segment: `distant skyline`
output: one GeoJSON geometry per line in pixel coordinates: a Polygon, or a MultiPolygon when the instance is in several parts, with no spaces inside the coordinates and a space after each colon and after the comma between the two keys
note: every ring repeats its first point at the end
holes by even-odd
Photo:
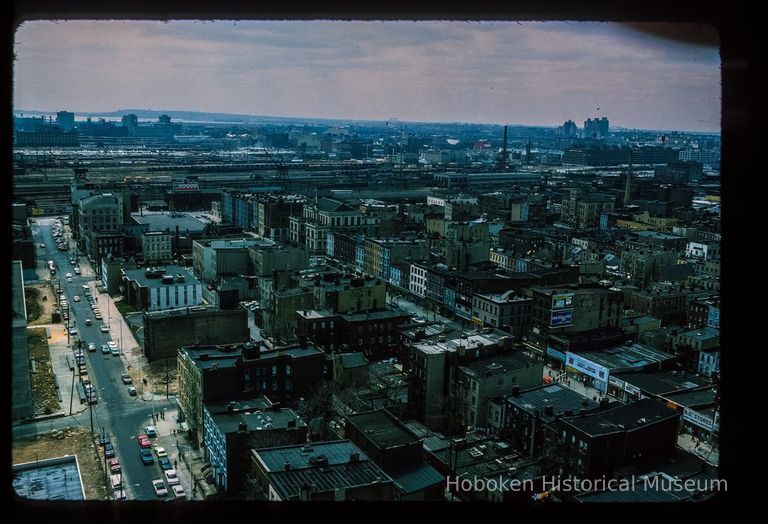
{"type": "MultiPolygon", "coordinates": [[[[611,125],[626,128],[719,132],[721,116],[720,58],[718,48],[665,39],[615,23],[569,22],[507,22],[197,21],[35,21],[22,24],[14,37],[14,109],[92,113],[137,108],[291,117],[358,120],[487,123],[554,127],[570,119],[582,128],[584,119],[607,116],[611,125]]],[[[709,42],[716,41],[715,29],[707,25],[675,24],[709,42]]],[[[641,28],[666,30],[674,24],[635,24],[641,28]]]]}

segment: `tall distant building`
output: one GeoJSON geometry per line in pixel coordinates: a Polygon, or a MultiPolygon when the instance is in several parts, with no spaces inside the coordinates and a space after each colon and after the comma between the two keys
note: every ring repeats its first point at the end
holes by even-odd
{"type": "Polygon", "coordinates": [[[124,127],[134,128],[138,127],[138,120],[137,115],[133,114],[127,114],[123,115],[121,120],[124,127]]]}
{"type": "Polygon", "coordinates": [[[563,125],[559,127],[557,131],[558,135],[569,138],[577,136],[577,125],[571,120],[567,120],[563,125]]]}
{"type": "Polygon", "coordinates": [[[584,138],[596,138],[598,139],[607,138],[609,133],[609,120],[605,117],[598,119],[587,119],[584,124],[584,138]]]}
{"type": "Polygon", "coordinates": [[[75,126],[74,113],[65,111],[59,111],[57,114],[57,123],[63,132],[71,131],[75,126]]]}

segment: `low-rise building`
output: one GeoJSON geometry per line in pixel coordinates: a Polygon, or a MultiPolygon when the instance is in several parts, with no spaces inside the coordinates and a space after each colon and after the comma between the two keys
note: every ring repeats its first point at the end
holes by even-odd
{"type": "Polygon", "coordinates": [[[252,476],[261,495],[269,501],[393,501],[394,481],[362,451],[349,440],[327,442],[315,442],[302,445],[284,446],[252,450],[251,454],[252,476]]]}
{"type": "Polygon", "coordinates": [[[184,268],[174,265],[170,265],[160,268],[130,269],[122,269],[124,292],[126,301],[139,309],[153,311],[183,307],[199,306],[202,302],[202,284],[184,268]]]}
{"type": "Polygon", "coordinates": [[[515,337],[519,338],[528,333],[531,323],[531,298],[521,296],[513,291],[497,294],[474,294],[473,299],[473,318],[477,318],[482,324],[508,331],[515,337]]]}
{"type": "Polygon", "coordinates": [[[272,403],[266,398],[243,402],[214,402],[203,404],[205,459],[211,466],[214,483],[220,492],[231,495],[239,493],[243,488],[246,474],[250,472],[249,461],[250,451],[257,448],[266,448],[284,445],[305,443],[307,436],[307,424],[292,410],[272,403]]]}
{"type": "Polygon", "coordinates": [[[376,410],[345,416],[345,437],[353,442],[393,479],[395,488],[394,499],[405,501],[442,500],[445,486],[445,477],[424,461],[421,439],[396,417],[386,410],[376,410]]]}
{"type": "Polygon", "coordinates": [[[144,262],[150,264],[168,262],[172,260],[173,256],[171,248],[172,244],[172,235],[169,233],[156,231],[144,233],[141,237],[142,241],[142,253],[144,262]]]}
{"type": "Polygon", "coordinates": [[[307,395],[312,388],[323,379],[325,370],[325,354],[313,345],[297,345],[270,349],[257,343],[248,342],[238,345],[200,346],[185,346],[180,349],[177,361],[179,381],[178,403],[182,417],[188,425],[192,438],[200,442],[203,436],[203,402],[254,398],[264,395],[274,402],[290,402],[307,395]]]}
{"type": "Polygon", "coordinates": [[[571,475],[584,479],[606,476],[610,478],[618,467],[671,454],[675,449],[680,421],[680,414],[659,399],[643,399],[632,403],[573,417],[563,417],[545,424],[543,454],[551,469],[563,475],[571,475]]]}

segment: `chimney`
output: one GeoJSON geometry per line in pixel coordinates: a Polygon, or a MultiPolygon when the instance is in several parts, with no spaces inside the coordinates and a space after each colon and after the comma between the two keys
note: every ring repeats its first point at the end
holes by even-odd
{"type": "Polygon", "coordinates": [[[549,416],[553,416],[554,412],[554,406],[550,405],[546,405],[544,409],[544,415],[549,416]]]}
{"type": "Polygon", "coordinates": [[[290,471],[291,469],[291,465],[289,461],[287,459],[284,464],[284,470],[286,471],[290,471]]]}
{"type": "Polygon", "coordinates": [[[351,452],[350,455],[349,461],[350,463],[354,463],[359,462],[359,452],[351,452]]]}
{"type": "Polygon", "coordinates": [[[246,432],[248,431],[248,427],[246,423],[244,422],[240,422],[238,426],[238,431],[241,432],[246,432]]]}
{"type": "Polygon", "coordinates": [[[512,396],[517,397],[519,396],[520,392],[520,387],[517,385],[512,387],[512,391],[511,392],[512,396]]]}

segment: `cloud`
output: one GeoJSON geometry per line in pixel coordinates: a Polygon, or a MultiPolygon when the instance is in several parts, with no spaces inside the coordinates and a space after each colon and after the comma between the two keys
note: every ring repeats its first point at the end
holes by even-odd
{"type": "Polygon", "coordinates": [[[599,107],[619,126],[663,128],[689,128],[719,112],[719,58],[716,48],[658,38],[653,31],[642,32],[614,23],[425,22],[285,21],[232,22],[69,21],[24,23],[15,34],[14,105],[19,108],[105,110],[131,106],[297,116],[521,123],[556,125],[569,118],[578,121],[599,107]]]}

